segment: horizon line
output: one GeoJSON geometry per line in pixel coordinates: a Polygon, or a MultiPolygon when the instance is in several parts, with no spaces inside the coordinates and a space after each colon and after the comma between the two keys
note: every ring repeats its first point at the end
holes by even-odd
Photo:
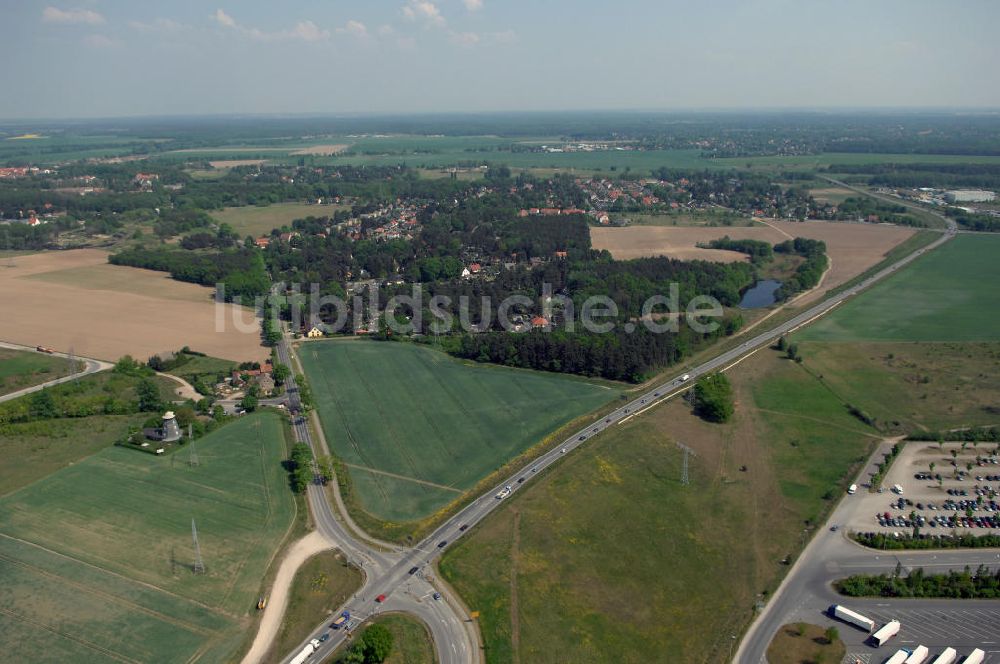
{"type": "Polygon", "coordinates": [[[0,125],[33,123],[88,122],[134,120],[183,120],[240,119],[391,119],[395,118],[474,117],[516,115],[584,115],[613,114],[630,115],[737,114],[795,114],[834,115],[838,114],[933,113],[991,115],[1000,115],[1000,106],[846,106],[764,106],[730,107],[707,106],[701,107],[645,108],[534,109],[427,111],[398,112],[384,111],[329,111],[275,112],[229,111],[155,114],[116,115],[25,117],[0,117],[0,125]]]}

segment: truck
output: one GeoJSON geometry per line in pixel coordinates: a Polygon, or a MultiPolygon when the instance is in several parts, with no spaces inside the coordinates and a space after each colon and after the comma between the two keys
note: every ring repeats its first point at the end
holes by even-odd
{"type": "Polygon", "coordinates": [[[312,639],[290,662],[290,664],[302,664],[311,657],[316,651],[320,644],[320,642],[316,639],[312,639]]]}
{"type": "Polygon", "coordinates": [[[905,662],[910,655],[910,651],[903,649],[899,649],[888,659],[886,660],[884,664],[905,664],[905,662]]]}
{"type": "Polygon", "coordinates": [[[921,664],[925,661],[929,654],[929,649],[925,646],[921,645],[914,649],[910,657],[906,660],[905,664],[921,664]]]}
{"type": "Polygon", "coordinates": [[[981,664],[985,659],[985,652],[981,649],[976,648],[966,658],[962,664],[981,664]]]}
{"type": "Polygon", "coordinates": [[[871,641],[878,647],[880,647],[899,632],[902,624],[897,620],[891,620],[871,635],[871,641]]]}
{"type": "Polygon", "coordinates": [[[948,647],[935,659],[934,659],[932,664],[952,664],[957,658],[957,652],[954,648],[948,647]]]}
{"type": "Polygon", "coordinates": [[[346,623],[350,620],[350,611],[345,610],[331,623],[331,627],[335,629],[339,629],[346,623]]]}
{"type": "Polygon", "coordinates": [[[835,604],[832,608],[832,615],[837,618],[843,621],[861,628],[869,632],[873,630],[875,625],[874,621],[843,606],[835,604]]]}

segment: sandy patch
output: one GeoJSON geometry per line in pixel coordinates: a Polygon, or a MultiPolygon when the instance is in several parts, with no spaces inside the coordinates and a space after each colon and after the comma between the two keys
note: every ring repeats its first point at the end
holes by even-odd
{"type": "Polygon", "coordinates": [[[825,241],[832,264],[821,286],[800,301],[800,303],[819,297],[828,290],[842,284],[881,261],[888,251],[914,234],[914,229],[894,226],[831,222],[797,222],[769,220],[766,226],[744,227],[674,227],[636,226],[620,228],[592,228],[591,233],[594,249],[608,249],[617,260],[662,255],[684,259],[699,258],[714,260],[709,253],[717,250],[700,249],[695,245],[728,235],[735,239],[757,239],[779,244],[791,237],[803,237],[825,241]]]}
{"type": "Polygon", "coordinates": [[[288,550],[280,564],[256,635],[251,648],[243,658],[242,664],[256,664],[262,661],[277,637],[288,602],[288,597],[296,572],[311,557],[323,551],[335,548],[317,531],[313,531],[293,544],[288,550]]]}
{"type": "Polygon", "coordinates": [[[343,152],[351,146],[344,144],[323,144],[297,149],[289,153],[291,155],[309,155],[328,156],[337,154],[343,152]]]}
{"type": "Polygon", "coordinates": [[[232,323],[234,313],[249,324],[253,317],[245,310],[225,304],[220,311],[226,317],[223,332],[216,332],[217,307],[211,298],[212,289],[175,281],[163,273],[106,264],[107,253],[95,248],[61,252],[49,252],[17,257],[13,267],[0,268],[0,298],[4,313],[0,320],[0,339],[30,346],[43,345],[62,351],[72,350],[78,355],[113,361],[127,353],[142,360],[154,354],[178,349],[186,345],[212,356],[238,361],[266,359],[267,353],[256,331],[240,332],[232,323]]]}

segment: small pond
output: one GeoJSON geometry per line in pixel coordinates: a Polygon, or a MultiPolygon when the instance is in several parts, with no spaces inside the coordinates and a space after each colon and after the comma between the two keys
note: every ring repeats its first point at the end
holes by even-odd
{"type": "Polygon", "coordinates": [[[751,309],[767,307],[775,303],[775,294],[782,284],[778,280],[761,280],[743,294],[739,307],[746,309],[751,309]]]}

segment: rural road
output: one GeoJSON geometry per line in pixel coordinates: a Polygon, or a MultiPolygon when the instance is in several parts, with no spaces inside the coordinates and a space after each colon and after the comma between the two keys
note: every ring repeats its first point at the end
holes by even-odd
{"type": "MultiPolygon", "coordinates": [[[[408,551],[381,553],[357,542],[333,515],[320,486],[310,486],[309,499],[318,527],[352,559],[365,561],[366,582],[359,601],[352,601],[337,611],[348,609],[363,620],[380,610],[400,610],[417,615],[431,628],[439,661],[447,664],[473,662],[479,657],[478,648],[454,610],[443,610],[450,602],[425,601],[426,593],[433,588],[425,577],[407,574],[410,568],[429,569],[444,550],[503,503],[505,498],[523,487],[536,475],[604,429],[614,426],[688,389],[698,377],[729,368],[751,354],[770,345],[779,337],[790,333],[827,313],[845,301],[953,238],[956,231],[954,224],[948,220],[948,230],[932,243],[904,257],[851,287],[807,309],[789,320],[761,333],[691,369],[688,373],[651,388],[595,423],[575,433],[549,451],[510,475],[443,523],[418,545],[408,551]],[[375,602],[373,593],[385,594],[385,603],[375,602]]],[[[327,657],[344,639],[343,631],[333,631],[317,652],[327,657]]],[[[768,640],[773,633],[769,622],[762,629],[763,615],[752,628],[747,639],[759,634],[768,640]]],[[[287,340],[278,346],[279,361],[292,366],[287,340]]],[[[295,428],[297,438],[313,444],[303,419],[295,428]]],[[[299,409],[297,389],[289,385],[290,409],[299,409]]],[[[324,621],[308,638],[318,638],[329,631],[324,621]]],[[[308,643],[308,639],[282,661],[288,662],[308,643]]],[[[755,659],[741,659],[737,661],[759,661],[755,659]]]]}
{"type": "MultiPolygon", "coordinates": [[[[107,369],[113,368],[114,364],[99,360],[75,356],[73,358],[86,364],[84,370],[79,372],[0,396],[0,402],[11,400],[49,387],[77,379],[81,377],[107,369]]],[[[15,350],[38,353],[39,351],[34,347],[25,346],[6,342],[0,342],[0,347],[15,350]]],[[[70,355],[66,353],[54,352],[45,354],[57,357],[61,357],[69,360],[70,355]]]]}

